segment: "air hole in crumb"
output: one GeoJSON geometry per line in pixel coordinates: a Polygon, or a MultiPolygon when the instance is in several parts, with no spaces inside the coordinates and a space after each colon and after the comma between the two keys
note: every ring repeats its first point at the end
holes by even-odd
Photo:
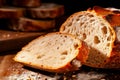
{"type": "Polygon", "coordinates": [[[107,36],[107,41],[110,41],[111,39],[110,35],[108,38],[107,36]]]}
{"type": "Polygon", "coordinates": [[[63,36],[66,38],[67,38],[67,36],[63,36]]]}
{"type": "Polygon", "coordinates": [[[78,48],[78,44],[74,44],[74,47],[75,49],[78,48]]]}
{"type": "Polygon", "coordinates": [[[38,58],[36,59],[39,59],[43,56],[40,55],[36,57],[38,58]]]}
{"type": "Polygon", "coordinates": [[[83,40],[87,39],[86,38],[86,34],[84,32],[83,34],[83,40]]]}
{"type": "Polygon", "coordinates": [[[89,17],[94,17],[94,15],[88,14],[89,17]]]}
{"type": "Polygon", "coordinates": [[[69,52],[66,51],[62,52],[62,55],[67,55],[68,53],[69,52]]]}
{"type": "Polygon", "coordinates": [[[77,18],[76,21],[79,21],[79,18],[77,18]]]}
{"type": "Polygon", "coordinates": [[[110,45],[110,43],[107,43],[108,48],[110,45]]]}
{"type": "Polygon", "coordinates": [[[73,24],[71,23],[69,23],[68,26],[69,27],[73,24]]]}
{"type": "Polygon", "coordinates": [[[94,40],[95,45],[96,44],[100,43],[100,41],[97,35],[96,37],[95,35],[94,40]]]}
{"type": "Polygon", "coordinates": [[[37,58],[38,59],[42,58],[42,57],[46,55],[38,55],[37,58]]]}
{"type": "Polygon", "coordinates": [[[80,15],[77,17],[82,17],[84,15],[80,15]]]}
{"type": "Polygon", "coordinates": [[[59,49],[59,47],[56,48],[59,49]]]}
{"type": "Polygon", "coordinates": [[[105,26],[101,29],[103,34],[107,34],[107,28],[105,26]]]}
{"type": "Polygon", "coordinates": [[[90,23],[91,23],[96,20],[92,19],[91,18],[90,23]]]}
{"type": "Polygon", "coordinates": [[[80,25],[81,26],[85,23],[81,22],[80,25]]]}
{"type": "Polygon", "coordinates": [[[65,56],[61,57],[61,60],[64,60],[65,58],[65,56]]]}

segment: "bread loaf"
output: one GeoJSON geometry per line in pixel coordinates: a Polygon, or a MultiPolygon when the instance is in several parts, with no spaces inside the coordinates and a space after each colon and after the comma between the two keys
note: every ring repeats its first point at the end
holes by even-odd
{"type": "Polygon", "coordinates": [[[87,61],[83,64],[85,65],[98,68],[120,68],[120,55],[119,42],[116,43],[117,37],[117,35],[115,29],[115,25],[118,26],[120,26],[118,23],[120,20],[117,19],[120,18],[119,14],[116,14],[110,10],[106,10],[102,9],[103,11],[99,11],[102,10],[99,8],[100,9],[94,7],[92,10],[88,9],[87,11],[83,11],[77,12],[72,15],[61,25],[60,32],[63,33],[67,33],[72,34],[78,37],[79,39],[84,41],[91,47],[89,55],[87,61]]]}
{"type": "Polygon", "coordinates": [[[14,58],[15,61],[22,63],[25,65],[42,70],[53,72],[62,73],[62,72],[73,71],[78,70],[80,66],[81,68],[82,63],[86,61],[88,54],[89,49],[86,44],[75,37],[71,35],[57,32],[53,32],[55,33],[49,33],[43,36],[41,36],[34,40],[24,47],[23,47],[21,51],[17,53],[17,54],[14,58]]]}
{"type": "Polygon", "coordinates": [[[13,18],[11,19],[16,18],[23,17],[25,13],[25,9],[23,8],[9,7],[1,7],[0,10],[0,18],[8,18],[6,19],[11,18],[9,19],[13,18]]]}
{"type": "Polygon", "coordinates": [[[11,3],[15,6],[22,7],[37,7],[41,5],[41,0],[13,0],[13,3],[11,3]]]}
{"type": "Polygon", "coordinates": [[[36,19],[42,18],[46,19],[47,18],[53,18],[51,19],[56,18],[62,16],[64,13],[64,6],[62,5],[57,4],[53,3],[42,3],[41,6],[34,8],[28,8],[27,10],[29,17],[34,18],[38,18],[36,19]]]}
{"type": "Polygon", "coordinates": [[[9,24],[9,28],[16,31],[41,31],[50,29],[55,27],[55,20],[37,20],[23,17],[22,17],[18,19],[15,19],[11,20],[9,24]]]}

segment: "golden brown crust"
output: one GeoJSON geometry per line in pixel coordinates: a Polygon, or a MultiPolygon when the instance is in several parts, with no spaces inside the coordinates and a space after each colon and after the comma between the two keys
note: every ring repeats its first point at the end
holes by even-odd
{"type": "MultiPolygon", "coordinates": [[[[47,71],[51,72],[62,73],[72,71],[78,70],[79,68],[80,67],[81,67],[83,62],[85,62],[87,58],[89,53],[87,52],[89,52],[89,48],[88,47],[84,42],[81,42],[77,44],[73,47],[76,49],[76,53],[72,55],[75,55],[71,57],[73,57],[73,59],[68,61],[68,62],[61,66],[59,67],[58,65],[58,68],[53,67],[55,66],[51,67],[53,66],[40,65],[33,63],[35,62],[27,61],[23,61],[19,60],[18,56],[20,56],[19,53],[20,55],[19,51],[18,54],[14,59],[16,61],[23,63],[24,65],[32,67],[38,69],[47,71]],[[85,57],[80,57],[83,56],[85,57]]],[[[59,35],[69,36],[74,39],[78,41],[76,42],[79,42],[79,39],[75,38],[75,36],[68,34],[63,33],[65,34],[63,34],[58,32],[54,33],[55,32],[51,33],[50,33],[46,35],[39,37],[39,39],[42,39],[44,36],[51,35],[59,34],[57,35],[61,34],[59,35]]],[[[25,50],[27,48],[27,44],[24,48],[23,46],[23,50],[25,50]]]]}
{"type": "MultiPolygon", "coordinates": [[[[112,36],[113,40],[110,47],[111,49],[110,48],[110,53],[107,54],[109,55],[107,55],[104,63],[97,65],[92,64],[94,63],[90,63],[86,64],[85,62],[85,65],[98,68],[120,68],[120,64],[119,66],[120,62],[120,55],[118,50],[117,53],[115,49],[117,48],[113,47],[116,45],[114,44],[116,41],[116,36],[117,38],[116,33],[114,29],[116,27],[112,27],[115,26],[117,23],[117,27],[119,23],[120,18],[119,20],[120,17],[119,16],[118,18],[119,14],[118,12],[117,14],[109,10],[107,10],[101,7],[97,6],[96,5],[93,9],[91,8],[88,9],[87,12],[92,12],[92,13],[97,15],[101,17],[105,20],[104,22],[108,23],[108,26],[110,24],[109,28],[110,28],[112,34],[111,34],[113,37],[112,36]],[[108,18],[107,17],[109,16],[110,16],[110,17],[108,21],[108,18]],[[111,16],[110,15],[113,15],[111,16]],[[112,65],[113,64],[115,65],[112,65]]],[[[67,22],[71,22],[68,20],[72,19],[70,18],[73,17],[77,15],[82,13],[83,12],[80,12],[76,13],[72,15],[67,19],[65,23],[62,23],[64,24],[60,27],[60,31],[64,31],[64,27],[65,28],[64,26],[67,24],[70,24],[67,22]]]]}
{"type": "Polygon", "coordinates": [[[120,44],[116,39],[117,39],[116,36],[117,37],[116,33],[115,28],[120,26],[120,14],[118,10],[118,12],[113,10],[108,9],[100,7],[101,6],[94,6],[93,9],[88,9],[88,11],[93,11],[91,10],[96,11],[94,12],[101,16],[103,16],[104,19],[109,22],[109,23],[111,26],[113,32],[114,30],[115,36],[115,40],[112,46],[112,52],[111,52],[109,57],[108,58],[107,60],[106,58],[106,63],[101,66],[101,68],[120,68],[120,44]]]}
{"type": "Polygon", "coordinates": [[[120,68],[120,43],[118,44],[117,45],[113,47],[113,52],[112,50],[111,56],[108,60],[104,67],[107,68],[115,68],[113,69],[118,68],[120,68]]]}
{"type": "Polygon", "coordinates": [[[111,8],[105,8],[98,6],[94,6],[91,10],[91,8],[86,11],[93,11],[99,15],[103,16],[111,25],[113,27],[120,26],[120,11],[114,10],[109,9],[111,8]]]}

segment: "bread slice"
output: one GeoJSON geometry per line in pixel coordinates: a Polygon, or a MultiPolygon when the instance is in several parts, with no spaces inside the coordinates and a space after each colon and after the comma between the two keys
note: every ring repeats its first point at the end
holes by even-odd
{"type": "Polygon", "coordinates": [[[96,13],[98,14],[96,15],[100,15],[103,16],[105,20],[107,20],[112,27],[113,27],[116,34],[116,41],[114,42],[120,42],[120,36],[119,38],[120,32],[120,26],[119,28],[120,24],[120,9],[114,8],[110,7],[112,8],[105,8],[98,6],[94,6],[93,9],[90,10],[90,9],[87,10],[94,11],[96,13]]]}
{"type": "Polygon", "coordinates": [[[22,7],[37,7],[41,5],[41,0],[13,0],[12,2],[14,3],[11,3],[15,6],[22,7]]]}
{"type": "Polygon", "coordinates": [[[15,19],[11,19],[11,21],[9,23],[9,27],[11,30],[20,31],[41,31],[50,29],[55,28],[55,25],[56,23],[54,19],[48,20],[37,20],[24,17],[20,17],[22,18],[15,19]]]}
{"type": "Polygon", "coordinates": [[[55,72],[60,73],[64,72],[78,70],[80,66],[81,68],[82,63],[86,61],[88,54],[89,49],[87,45],[83,42],[71,35],[57,32],[53,32],[55,33],[49,33],[43,36],[41,36],[34,40],[24,47],[23,47],[21,51],[17,53],[17,54],[14,58],[15,61],[22,63],[26,65],[34,68],[51,72],[55,72]]]}
{"type": "MultiPolygon", "coordinates": [[[[109,16],[109,12],[105,13],[106,14],[97,13],[97,10],[93,9],[94,10],[90,10],[77,12],[72,15],[61,25],[60,32],[63,33],[67,33],[72,34],[78,37],[79,39],[84,41],[91,47],[89,55],[87,60],[85,64],[85,65],[98,68],[120,68],[120,51],[118,47],[119,46],[117,43],[117,46],[114,44],[116,40],[116,33],[113,26],[111,25],[110,20],[115,21],[115,18],[117,17],[111,17],[109,16]]],[[[113,14],[112,12],[112,15],[116,15],[118,14],[113,14]]]]}
{"type": "Polygon", "coordinates": [[[22,17],[25,15],[25,9],[23,8],[10,7],[6,6],[7,7],[1,7],[0,10],[0,18],[10,19],[22,17]]]}
{"type": "Polygon", "coordinates": [[[29,17],[38,19],[41,18],[45,19],[48,18],[53,18],[51,19],[59,17],[63,15],[64,15],[64,6],[59,4],[53,3],[42,3],[41,6],[34,8],[28,8],[27,10],[29,17]]]}
{"type": "Polygon", "coordinates": [[[3,18],[1,19],[5,18],[10,19],[22,17],[25,15],[25,9],[23,8],[9,7],[1,7],[0,10],[0,18],[3,18]]]}

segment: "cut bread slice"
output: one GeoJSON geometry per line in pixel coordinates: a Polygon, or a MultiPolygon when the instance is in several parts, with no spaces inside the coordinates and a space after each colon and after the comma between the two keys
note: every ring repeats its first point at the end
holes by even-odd
{"type": "Polygon", "coordinates": [[[10,26],[8,27],[12,30],[19,31],[27,31],[25,32],[30,31],[41,31],[48,30],[56,27],[55,26],[56,23],[54,19],[48,20],[37,20],[23,17],[16,19],[11,19],[11,20],[8,25],[10,26]]]}
{"type": "Polygon", "coordinates": [[[49,33],[34,40],[29,43],[29,44],[22,48],[23,49],[19,52],[17,54],[14,58],[15,61],[22,63],[26,65],[34,68],[51,72],[55,72],[60,73],[70,71],[74,71],[79,69],[80,66],[81,68],[82,63],[84,63],[86,61],[88,54],[89,49],[87,45],[86,44],[75,37],[69,34],[59,33],[60,32],[55,32],[53,33],[49,33]]]}
{"type": "Polygon", "coordinates": [[[103,13],[98,10],[98,11],[95,9],[95,8],[92,10],[89,9],[86,11],[77,12],[72,15],[61,25],[60,32],[63,33],[67,33],[72,34],[76,36],[81,40],[85,41],[90,47],[90,52],[87,60],[85,64],[83,65],[85,65],[98,68],[120,68],[120,51],[118,47],[116,49],[114,43],[116,40],[116,33],[114,29],[113,25],[111,25],[110,20],[115,21],[115,18],[117,17],[112,17],[114,16],[108,18],[109,14],[115,15],[119,15],[117,14],[112,13],[112,11],[107,12],[107,11],[103,13]],[[96,13],[98,12],[99,12],[100,13],[96,13]],[[109,22],[108,20],[109,18],[109,22]]]}
{"type": "Polygon", "coordinates": [[[42,3],[41,6],[33,8],[29,8],[27,9],[28,15],[29,17],[38,19],[42,18],[43,19],[50,18],[54,19],[52,18],[57,18],[63,15],[64,15],[64,6],[59,4],[51,3],[42,3]]]}

